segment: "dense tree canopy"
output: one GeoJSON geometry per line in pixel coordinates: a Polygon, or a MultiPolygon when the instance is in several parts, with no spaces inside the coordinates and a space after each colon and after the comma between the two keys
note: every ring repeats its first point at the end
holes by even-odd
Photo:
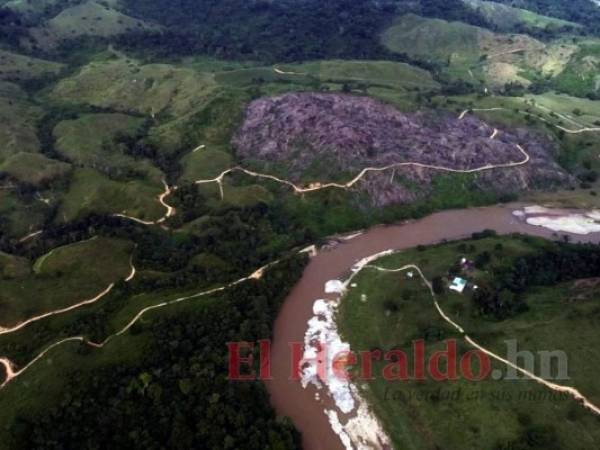
{"type": "Polygon", "coordinates": [[[262,382],[232,382],[227,379],[227,341],[254,341],[269,337],[273,320],[293,281],[299,277],[303,266],[303,258],[294,258],[283,262],[267,272],[263,280],[242,284],[222,296],[184,313],[157,317],[147,325],[135,327],[131,332],[149,334],[151,351],[134,367],[109,366],[100,371],[72,373],[56,406],[35,416],[21,419],[12,431],[20,449],[88,449],[111,448],[150,449],[172,448],[177,449],[289,449],[300,448],[299,437],[289,421],[277,418],[268,404],[268,397],[262,382]]]}

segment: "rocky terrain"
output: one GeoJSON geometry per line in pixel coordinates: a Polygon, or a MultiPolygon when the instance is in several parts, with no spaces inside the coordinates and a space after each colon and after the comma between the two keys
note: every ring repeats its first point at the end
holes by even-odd
{"type": "MultiPolygon", "coordinates": [[[[521,161],[524,157],[514,144],[520,144],[532,158],[529,163],[520,167],[487,171],[474,175],[476,187],[501,193],[509,193],[536,188],[548,188],[572,183],[571,177],[556,164],[552,157],[554,149],[552,142],[527,130],[500,130],[492,140],[495,128],[469,114],[461,120],[446,113],[425,113],[407,114],[372,98],[339,94],[293,93],[280,96],[254,100],[247,109],[244,123],[232,140],[239,158],[246,163],[259,164],[266,170],[277,171],[295,181],[349,180],[366,167],[379,167],[402,162],[415,162],[457,169],[469,169],[521,161]]],[[[433,179],[441,173],[437,171],[409,166],[382,173],[370,173],[359,185],[359,189],[367,191],[376,205],[410,202],[431,193],[433,179]]]]}

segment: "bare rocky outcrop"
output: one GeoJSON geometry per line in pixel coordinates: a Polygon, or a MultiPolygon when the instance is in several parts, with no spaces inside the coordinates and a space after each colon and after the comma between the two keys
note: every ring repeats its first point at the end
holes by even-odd
{"type": "MultiPolygon", "coordinates": [[[[326,180],[347,181],[366,167],[380,167],[403,162],[415,162],[457,169],[469,169],[521,161],[525,158],[515,145],[520,144],[531,157],[529,164],[514,168],[502,168],[477,174],[475,183],[480,188],[506,194],[534,188],[545,188],[572,183],[572,178],[556,164],[551,155],[554,151],[553,144],[543,137],[525,129],[501,130],[491,139],[495,128],[473,116],[468,115],[462,119],[438,112],[406,114],[380,101],[367,97],[338,94],[308,93],[294,93],[255,100],[247,108],[245,120],[232,142],[243,162],[258,162],[266,168],[273,170],[285,168],[285,176],[296,182],[322,181],[326,180]]],[[[431,190],[433,178],[440,175],[438,171],[409,166],[390,171],[370,174],[356,186],[368,193],[375,204],[406,203],[426,196],[431,190]]]]}

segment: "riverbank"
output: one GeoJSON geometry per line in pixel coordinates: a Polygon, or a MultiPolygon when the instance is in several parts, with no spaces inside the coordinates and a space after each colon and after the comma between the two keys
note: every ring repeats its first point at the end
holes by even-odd
{"type": "MultiPolygon", "coordinates": [[[[342,278],[356,262],[371,255],[390,249],[399,250],[438,243],[444,240],[455,240],[468,237],[473,233],[491,228],[500,234],[520,233],[552,239],[557,235],[550,230],[530,225],[513,215],[513,211],[523,207],[517,203],[509,205],[440,212],[419,220],[392,226],[378,226],[313,257],[302,278],[287,298],[275,323],[272,359],[273,380],[266,383],[273,405],[279,414],[290,417],[303,436],[304,447],[309,450],[344,450],[343,444],[332,429],[325,411],[334,408],[333,402],[325,396],[316,397],[316,391],[311,386],[304,390],[298,382],[289,380],[289,342],[303,342],[308,321],[313,315],[313,304],[316,299],[334,299],[335,295],[324,293],[324,286],[327,281],[342,278]]],[[[600,242],[600,232],[585,236],[569,235],[572,242],[600,242]]]]}

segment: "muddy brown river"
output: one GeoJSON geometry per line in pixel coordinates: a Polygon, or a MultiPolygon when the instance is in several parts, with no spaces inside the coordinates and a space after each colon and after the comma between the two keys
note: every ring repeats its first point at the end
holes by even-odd
{"type": "MultiPolygon", "coordinates": [[[[312,309],[315,300],[329,297],[323,292],[326,281],[339,278],[350,269],[357,260],[388,249],[398,250],[437,243],[445,239],[454,240],[469,237],[472,233],[491,228],[500,234],[519,233],[550,238],[555,233],[543,228],[529,225],[513,216],[512,212],[523,205],[514,204],[509,205],[440,212],[417,221],[391,226],[378,226],[353,239],[340,244],[331,250],[323,251],[311,259],[301,279],[287,298],[275,323],[272,351],[272,370],[273,380],[266,383],[274,407],[279,415],[289,417],[302,435],[304,449],[309,450],[344,450],[339,438],[332,430],[324,410],[333,408],[333,403],[326,398],[316,399],[314,388],[303,389],[300,383],[289,379],[291,369],[289,342],[303,342],[308,320],[313,316],[312,309]]],[[[572,242],[600,242],[600,232],[584,236],[571,235],[572,242]]]]}

